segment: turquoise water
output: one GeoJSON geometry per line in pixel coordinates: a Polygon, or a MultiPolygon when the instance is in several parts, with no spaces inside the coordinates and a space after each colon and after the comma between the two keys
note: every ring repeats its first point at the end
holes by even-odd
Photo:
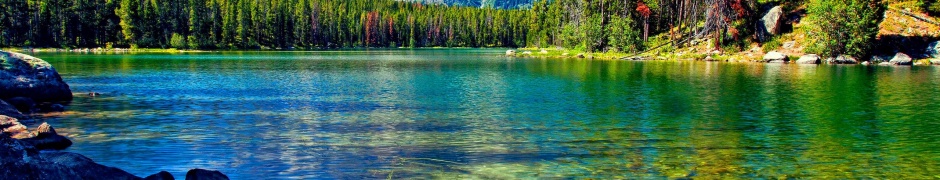
{"type": "Polygon", "coordinates": [[[940,67],[818,66],[744,63],[595,61],[572,59],[508,58],[499,56],[505,50],[495,49],[434,50],[366,50],[302,52],[236,52],[100,54],[33,54],[52,63],[78,95],[66,112],[46,114],[34,123],[48,121],[76,143],[66,151],[81,153],[105,165],[119,167],[141,177],[165,170],[181,179],[189,168],[217,169],[235,179],[368,179],[435,178],[439,179],[672,178],[726,179],[731,178],[860,178],[925,179],[940,178],[940,67]],[[88,97],[87,92],[103,93],[98,97],[88,97]]]}

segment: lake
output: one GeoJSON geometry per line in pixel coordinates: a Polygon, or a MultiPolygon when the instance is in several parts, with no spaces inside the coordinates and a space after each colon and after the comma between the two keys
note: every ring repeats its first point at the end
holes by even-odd
{"type": "Polygon", "coordinates": [[[77,95],[66,112],[46,114],[27,126],[47,121],[76,143],[66,151],[81,153],[101,164],[118,167],[143,177],[164,170],[181,179],[190,168],[217,169],[234,179],[542,179],[701,178],[705,179],[760,178],[940,179],[940,66],[894,67],[850,65],[815,65],[665,61],[643,62],[540,58],[502,58],[505,49],[447,49],[377,50],[298,52],[217,52],[106,54],[42,53],[32,54],[53,64],[77,95]],[[102,93],[97,97],[89,97],[88,92],[102,93]]]}

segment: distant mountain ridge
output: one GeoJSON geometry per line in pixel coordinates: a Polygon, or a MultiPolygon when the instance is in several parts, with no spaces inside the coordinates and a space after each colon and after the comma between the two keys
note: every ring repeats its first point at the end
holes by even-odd
{"type": "Polygon", "coordinates": [[[402,0],[400,1],[417,2],[433,4],[445,4],[455,6],[482,7],[493,7],[501,9],[514,9],[527,8],[531,7],[532,0],[402,0]]]}

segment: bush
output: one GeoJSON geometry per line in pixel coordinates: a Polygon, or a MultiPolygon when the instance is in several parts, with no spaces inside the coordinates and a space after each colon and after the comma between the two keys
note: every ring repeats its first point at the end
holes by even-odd
{"type": "Polygon", "coordinates": [[[762,48],[763,52],[769,52],[774,51],[782,47],[782,44],[779,38],[774,38],[769,41],[763,44],[761,48],[762,48]]]}
{"type": "Polygon", "coordinates": [[[825,56],[834,56],[842,54],[851,55],[857,57],[863,57],[869,55],[869,51],[874,47],[875,38],[879,30],[878,26],[882,18],[886,6],[879,0],[809,0],[808,4],[809,22],[806,28],[809,28],[809,32],[810,42],[805,43],[809,45],[807,52],[819,54],[825,56]]]}
{"type": "Polygon", "coordinates": [[[920,4],[922,9],[926,11],[931,15],[940,15],[940,2],[938,2],[935,0],[920,0],[919,4],[920,4]]]}
{"type": "Polygon", "coordinates": [[[176,33],[174,33],[171,38],[170,41],[170,43],[171,47],[179,49],[183,49],[187,48],[187,46],[186,39],[182,36],[176,33]]]}

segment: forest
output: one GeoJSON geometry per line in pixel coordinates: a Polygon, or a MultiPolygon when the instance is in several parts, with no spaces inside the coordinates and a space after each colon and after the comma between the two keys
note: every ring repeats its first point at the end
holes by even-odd
{"type": "MultiPolygon", "coordinates": [[[[769,5],[785,2],[807,3],[809,7],[829,7],[820,11],[858,12],[863,19],[876,19],[884,7],[879,0],[797,0],[792,2],[783,0],[535,0],[527,5],[516,4],[499,6],[485,6],[473,1],[323,0],[0,0],[4,10],[0,16],[0,47],[108,48],[251,49],[302,49],[366,47],[560,47],[594,52],[603,51],[638,52],[657,44],[648,42],[650,37],[660,35],[669,39],[661,43],[675,46],[691,39],[709,38],[716,40],[718,47],[740,48],[744,42],[767,40],[757,25],[761,11],[769,5]]],[[[865,43],[871,40],[870,23],[853,24],[852,19],[836,15],[833,26],[858,29],[842,29],[852,35],[863,34],[859,43],[865,43]]],[[[838,41],[841,34],[834,34],[821,42],[838,41]]],[[[831,42],[837,46],[858,42],[831,42]]]]}

